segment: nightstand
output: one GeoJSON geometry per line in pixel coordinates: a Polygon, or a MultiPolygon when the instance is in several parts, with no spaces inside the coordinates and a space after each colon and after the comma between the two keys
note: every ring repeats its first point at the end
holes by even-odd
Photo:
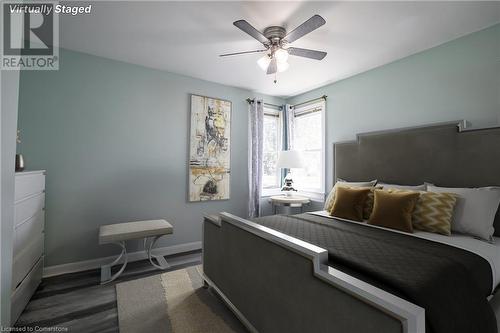
{"type": "Polygon", "coordinates": [[[278,210],[278,206],[282,206],[296,208],[300,208],[301,214],[303,211],[303,207],[310,204],[311,200],[307,197],[294,195],[292,196],[278,195],[280,196],[273,196],[269,198],[269,202],[272,204],[273,214],[276,214],[278,210]]]}

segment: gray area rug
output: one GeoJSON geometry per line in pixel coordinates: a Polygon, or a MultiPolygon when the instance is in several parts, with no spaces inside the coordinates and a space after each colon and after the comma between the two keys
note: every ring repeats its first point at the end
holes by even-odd
{"type": "Polygon", "coordinates": [[[244,327],[222,301],[211,289],[204,289],[201,274],[201,266],[192,266],[158,275],[122,283],[116,285],[119,327],[121,333],[156,332],[180,333],[215,332],[219,333],[231,332],[246,332],[244,327]]]}

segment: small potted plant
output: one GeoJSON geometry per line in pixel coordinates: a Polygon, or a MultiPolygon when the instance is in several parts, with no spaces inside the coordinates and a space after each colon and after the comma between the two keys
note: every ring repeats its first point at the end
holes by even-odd
{"type": "MultiPolygon", "coordinates": [[[[15,161],[15,170],[16,172],[20,172],[24,170],[25,167],[23,155],[21,154],[16,154],[15,161]]],[[[20,130],[17,130],[16,143],[16,144],[20,144],[21,143],[20,134],[20,130]]]]}

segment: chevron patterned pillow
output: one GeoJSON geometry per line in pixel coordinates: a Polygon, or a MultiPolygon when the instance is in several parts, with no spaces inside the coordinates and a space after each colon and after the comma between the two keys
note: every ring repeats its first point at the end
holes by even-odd
{"type": "Polygon", "coordinates": [[[415,207],[412,217],[412,222],[415,229],[446,235],[451,235],[451,223],[454,209],[457,199],[457,194],[449,193],[421,192],[419,199],[415,207]]]}

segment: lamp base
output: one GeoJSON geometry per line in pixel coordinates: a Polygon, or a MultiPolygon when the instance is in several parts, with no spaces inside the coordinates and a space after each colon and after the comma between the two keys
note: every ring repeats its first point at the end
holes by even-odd
{"type": "Polygon", "coordinates": [[[290,170],[288,172],[284,179],[283,180],[284,185],[281,189],[285,196],[290,197],[293,195],[293,192],[297,192],[297,191],[293,186],[293,181],[290,170]]]}
{"type": "Polygon", "coordinates": [[[297,192],[297,190],[292,187],[284,186],[281,190],[281,191],[285,196],[289,197],[293,196],[293,192],[297,192]]]}

